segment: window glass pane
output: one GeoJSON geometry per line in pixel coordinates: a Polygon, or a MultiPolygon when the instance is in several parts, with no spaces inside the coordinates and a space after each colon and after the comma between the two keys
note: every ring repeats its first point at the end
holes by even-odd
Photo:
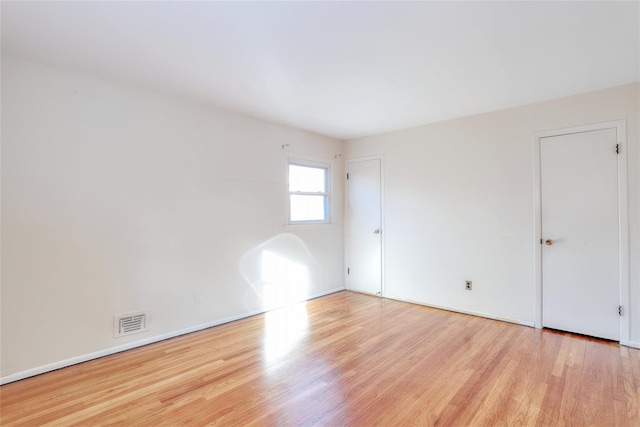
{"type": "Polygon", "coordinates": [[[289,191],[310,192],[326,192],[326,168],[312,167],[289,164],[289,191]]]}
{"type": "Polygon", "coordinates": [[[321,221],[328,220],[326,214],[325,205],[326,207],[325,201],[326,197],[321,195],[290,195],[291,213],[290,221],[321,221]]]}

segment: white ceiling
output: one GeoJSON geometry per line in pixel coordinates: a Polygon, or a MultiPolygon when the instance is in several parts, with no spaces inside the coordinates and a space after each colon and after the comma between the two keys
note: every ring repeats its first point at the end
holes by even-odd
{"type": "Polygon", "coordinates": [[[640,80],[640,2],[225,2],[1,2],[2,52],[167,94],[191,98],[214,106],[343,139],[352,138],[614,86],[640,80]]]}

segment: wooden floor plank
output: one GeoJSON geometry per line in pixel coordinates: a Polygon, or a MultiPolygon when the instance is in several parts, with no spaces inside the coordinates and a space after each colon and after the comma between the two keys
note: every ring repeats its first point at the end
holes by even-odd
{"type": "Polygon", "coordinates": [[[613,343],[566,333],[532,328],[348,292],[340,292],[316,300],[95,360],[0,387],[0,425],[27,425],[221,425],[366,426],[377,425],[428,426],[565,425],[640,426],[640,351],[613,343]]]}

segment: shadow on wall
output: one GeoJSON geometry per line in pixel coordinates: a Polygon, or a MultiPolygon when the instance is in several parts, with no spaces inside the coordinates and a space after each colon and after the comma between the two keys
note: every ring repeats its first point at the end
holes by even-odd
{"type": "Polygon", "coordinates": [[[262,309],[267,310],[288,306],[308,298],[314,277],[318,277],[322,273],[319,265],[303,241],[296,235],[289,233],[284,233],[275,236],[245,253],[239,261],[239,270],[244,278],[250,285],[262,302],[262,309]]]}

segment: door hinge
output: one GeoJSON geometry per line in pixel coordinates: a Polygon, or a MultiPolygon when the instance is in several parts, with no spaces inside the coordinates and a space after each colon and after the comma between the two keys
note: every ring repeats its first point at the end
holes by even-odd
{"type": "Polygon", "coordinates": [[[350,274],[350,270],[348,267],[347,272],[348,276],[350,274]]]}
{"type": "Polygon", "coordinates": [[[543,240],[542,237],[540,240],[540,244],[543,244],[543,240]]]}
{"type": "Polygon", "coordinates": [[[349,173],[346,174],[346,179],[349,180],[349,173]]]}
{"type": "Polygon", "coordinates": [[[619,144],[616,144],[616,152],[618,155],[620,151],[619,150],[619,144]]]}
{"type": "Polygon", "coordinates": [[[618,315],[621,316],[622,316],[622,307],[620,304],[618,307],[618,315]]]}

